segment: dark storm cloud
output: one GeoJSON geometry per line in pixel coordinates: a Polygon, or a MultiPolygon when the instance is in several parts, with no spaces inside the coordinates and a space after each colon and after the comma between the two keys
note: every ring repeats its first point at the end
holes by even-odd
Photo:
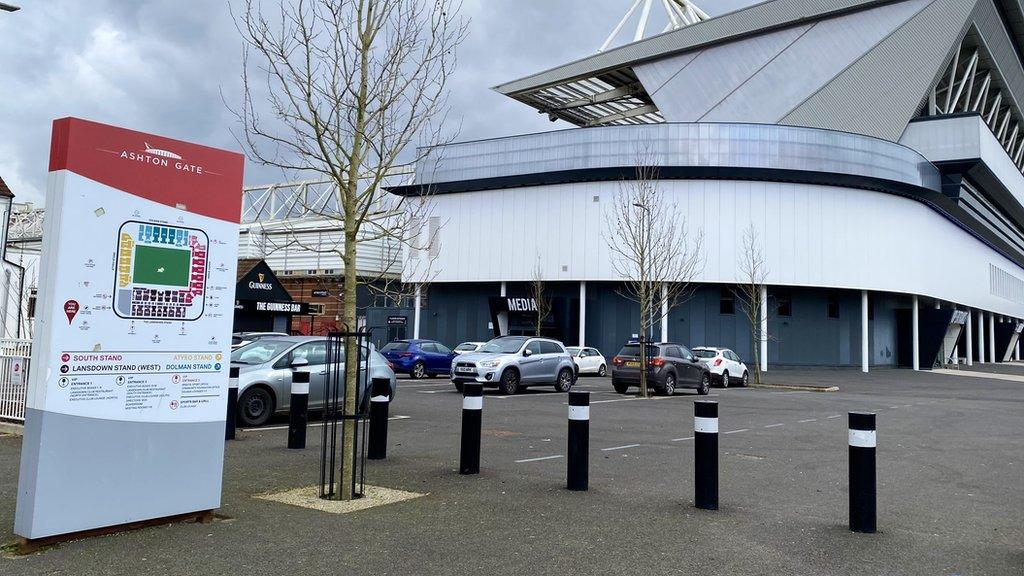
{"type": "MultiPolygon", "coordinates": [[[[215,0],[92,0],[84,3],[76,0],[22,1],[21,12],[0,14],[0,174],[17,194],[17,201],[43,202],[51,120],[66,116],[76,116],[237,150],[231,131],[238,126],[222,100],[238,102],[241,45],[226,2],[215,0]]],[[[472,20],[466,43],[460,48],[460,67],[451,85],[452,122],[460,123],[459,139],[473,139],[567,127],[552,123],[532,109],[491,91],[492,86],[594,53],[632,2],[619,0],[465,0],[464,11],[472,20]]],[[[721,14],[752,2],[748,0],[707,0],[697,3],[710,13],[721,14]]],[[[279,181],[281,173],[248,164],[246,183],[279,181]]]]}

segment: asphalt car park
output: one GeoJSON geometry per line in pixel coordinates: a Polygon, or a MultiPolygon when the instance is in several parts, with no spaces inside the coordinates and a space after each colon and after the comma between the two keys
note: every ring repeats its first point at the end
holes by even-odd
{"type": "MultiPolygon", "coordinates": [[[[311,430],[306,451],[285,450],[286,431],[274,426],[242,432],[226,449],[223,519],[208,526],[181,524],[66,544],[33,557],[0,561],[0,573],[51,574],[56,566],[75,566],[80,573],[151,574],[224,571],[279,574],[345,571],[362,574],[554,574],[579,573],[662,574],[1024,574],[1023,449],[1018,435],[1023,423],[1024,381],[881,369],[868,374],[843,370],[776,370],[766,374],[769,384],[838,385],[835,394],[778,388],[713,388],[707,397],[688,390],[647,400],[615,393],[608,378],[580,377],[573,389],[591,391],[589,492],[565,491],[567,396],[545,386],[508,397],[493,389],[485,390],[480,476],[458,475],[461,397],[448,379],[400,380],[390,423],[388,460],[368,463],[367,482],[427,494],[419,499],[339,516],[253,499],[254,494],[316,484],[320,434],[311,430]],[[847,530],[847,411],[868,410],[878,413],[878,534],[854,534],[847,530]],[[719,401],[721,510],[710,513],[693,508],[693,401],[719,401]],[[104,552],[112,546],[127,552],[113,559],[104,552]]],[[[0,469],[0,528],[10,538],[17,464],[0,469]]],[[[0,438],[0,459],[17,463],[17,438],[0,438]]],[[[1024,377],[1024,366],[998,366],[999,373],[1024,377]]]]}

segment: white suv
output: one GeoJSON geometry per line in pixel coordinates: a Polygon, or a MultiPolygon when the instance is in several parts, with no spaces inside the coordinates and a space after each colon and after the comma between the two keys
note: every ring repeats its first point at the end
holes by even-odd
{"type": "Polygon", "coordinates": [[[695,347],[692,351],[696,357],[707,365],[712,375],[712,379],[717,382],[723,387],[727,387],[733,382],[739,382],[740,386],[746,387],[749,379],[747,367],[738,356],[730,349],[714,347],[695,347]]]}

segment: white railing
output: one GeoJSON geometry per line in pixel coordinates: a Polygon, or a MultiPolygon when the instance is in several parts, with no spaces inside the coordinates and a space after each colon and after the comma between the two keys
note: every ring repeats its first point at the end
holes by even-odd
{"type": "Polygon", "coordinates": [[[0,339],[0,420],[24,422],[25,410],[32,341],[25,339],[0,339]],[[20,377],[13,373],[12,369],[15,359],[22,359],[22,369],[20,377]]]}

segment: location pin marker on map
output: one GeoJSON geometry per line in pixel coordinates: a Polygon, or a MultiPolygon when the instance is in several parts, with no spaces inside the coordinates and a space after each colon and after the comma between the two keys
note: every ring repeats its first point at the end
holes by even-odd
{"type": "Polygon", "coordinates": [[[64,305],[64,311],[68,319],[69,323],[72,323],[73,319],[79,310],[79,303],[74,300],[67,300],[64,305]]]}

